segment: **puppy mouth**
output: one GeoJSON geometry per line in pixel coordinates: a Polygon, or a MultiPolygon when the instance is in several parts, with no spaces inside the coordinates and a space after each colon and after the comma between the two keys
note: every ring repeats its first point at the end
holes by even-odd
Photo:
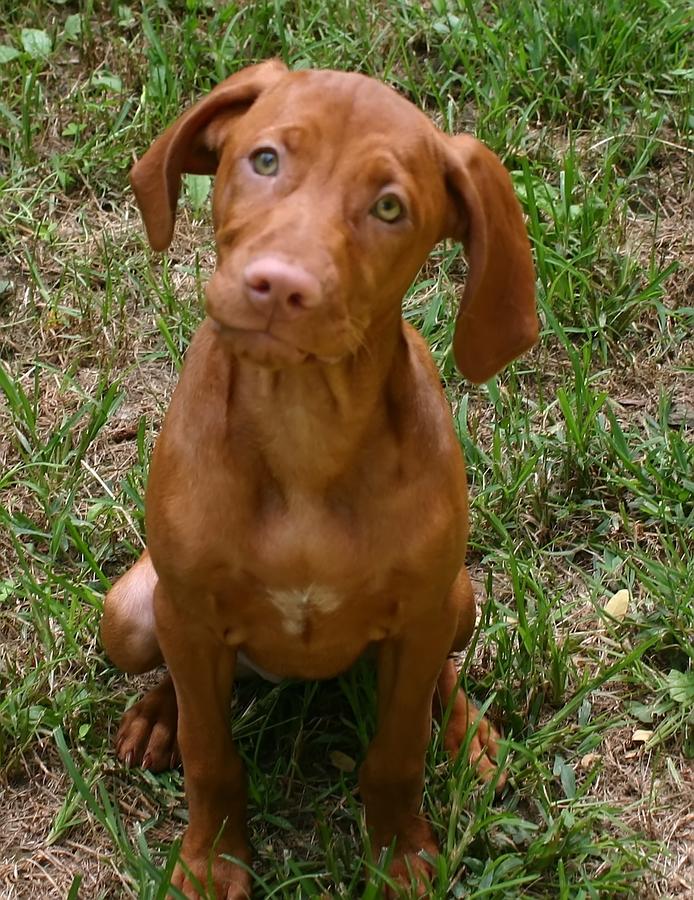
{"type": "Polygon", "coordinates": [[[304,349],[266,330],[243,328],[226,325],[212,318],[213,325],[220,338],[231,347],[236,354],[260,365],[274,368],[315,362],[331,364],[338,362],[339,357],[323,357],[313,352],[304,349]]]}

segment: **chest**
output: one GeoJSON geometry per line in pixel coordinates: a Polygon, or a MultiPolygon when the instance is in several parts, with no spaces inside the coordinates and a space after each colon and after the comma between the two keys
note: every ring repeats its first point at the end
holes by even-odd
{"type": "Polygon", "coordinates": [[[277,615],[281,629],[289,636],[299,636],[306,631],[310,624],[316,620],[334,613],[342,607],[346,600],[346,596],[338,590],[325,586],[311,585],[303,588],[277,589],[266,589],[265,597],[277,615]]]}

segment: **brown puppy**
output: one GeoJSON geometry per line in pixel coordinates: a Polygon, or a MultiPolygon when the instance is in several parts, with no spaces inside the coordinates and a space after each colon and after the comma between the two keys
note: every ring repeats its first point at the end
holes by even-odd
{"type": "MultiPolygon", "coordinates": [[[[320,679],[336,676],[374,644],[378,668],[378,729],[359,775],[374,850],[396,843],[392,876],[407,884],[409,867],[423,880],[430,870],[419,851],[437,852],[433,831],[420,812],[432,702],[438,682],[438,705],[453,706],[444,742],[455,753],[478,713],[456,687],[456,670],[447,655],[468,643],[475,620],[474,598],[464,563],[468,524],[465,466],[433,361],[423,340],[401,318],[401,299],[433,246],[446,236],[463,241],[471,264],[453,341],[460,372],[477,383],[487,379],[537,340],[533,264],[520,210],[505,169],[491,152],[470,136],[446,137],[416,108],[389,88],[362,75],[315,71],[291,72],[271,61],[230,77],[170,126],[132,170],[132,182],[152,247],[163,251],[172,239],[181,172],[216,173],[213,207],[218,263],[206,289],[208,315],[195,336],[153,456],[146,499],[148,551],[107,595],[101,634],[109,657],[125,671],[143,672],[165,661],[171,674],[126,715],[116,740],[119,758],[158,771],[183,758],[190,818],[174,883],[193,899],[210,869],[218,896],[235,900],[251,893],[248,872],[219,854],[250,860],[245,828],[246,787],[228,723],[232,684],[242,665],[281,677],[320,679]]],[[[482,718],[469,751],[483,777],[493,774],[498,735],[482,718]]]]}

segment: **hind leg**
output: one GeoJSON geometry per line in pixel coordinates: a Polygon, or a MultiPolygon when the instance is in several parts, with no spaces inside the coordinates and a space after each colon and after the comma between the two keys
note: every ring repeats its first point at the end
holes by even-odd
{"type": "MultiPolygon", "coordinates": [[[[443,740],[445,749],[455,758],[465,742],[469,729],[476,729],[468,744],[468,757],[483,780],[488,781],[498,775],[497,790],[501,789],[506,781],[506,774],[497,772],[500,734],[468,699],[458,682],[458,673],[453,660],[447,659],[438,678],[433,707],[436,718],[441,722],[446,712],[450,710],[443,740]]],[[[463,566],[452,589],[454,593],[458,610],[458,626],[451,650],[458,651],[464,649],[473,634],[476,614],[474,594],[467,570],[463,566]]]]}
{"type": "MultiPolygon", "coordinates": [[[[109,657],[123,671],[135,674],[146,672],[162,664],[163,659],[156,636],[153,608],[154,589],[158,579],[146,549],[135,565],[116,582],[105,598],[101,627],[102,642],[109,657]]],[[[177,705],[175,691],[170,676],[166,675],[156,687],[148,691],[139,702],[125,712],[116,737],[115,747],[118,758],[128,766],[139,766],[156,772],[179,765],[180,759],[177,740],[177,705]]]]}
{"type": "Polygon", "coordinates": [[[111,661],[124,672],[138,674],[152,670],[163,663],[163,658],[156,638],[153,607],[154,589],[158,578],[146,549],[140,558],[113,586],[106,596],[101,624],[101,637],[103,645],[111,661]]]}

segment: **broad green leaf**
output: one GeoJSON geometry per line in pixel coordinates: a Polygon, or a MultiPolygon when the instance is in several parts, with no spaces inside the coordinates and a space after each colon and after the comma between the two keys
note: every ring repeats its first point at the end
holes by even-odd
{"type": "Polygon", "coordinates": [[[187,192],[192,209],[196,213],[200,212],[206,203],[210,190],[212,181],[211,177],[206,175],[188,175],[186,179],[187,188],[187,192]]]}
{"type": "Polygon", "coordinates": [[[22,44],[26,52],[34,59],[44,59],[48,57],[52,50],[52,41],[49,35],[44,31],[39,29],[23,28],[21,34],[21,38],[22,44]]]}
{"type": "Polygon", "coordinates": [[[90,82],[93,86],[106,88],[115,92],[120,92],[122,89],[122,82],[120,77],[106,71],[102,71],[97,73],[92,77],[90,82]]]}
{"type": "Polygon", "coordinates": [[[694,672],[681,672],[677,670],[671,670],[666,677],[670,695],[674,701],[682,705],[687,706],[694,707],[694,672]]]}
{"type": "Polygon", "coordinates": [[[82,30],[82,18],[79,12],[68,16],[65,22],[64,28],[64,32],[67,39],[73,41],[78,38],[82,30]]]}
{"type": "Polygon", "coordinates": [[[0,64],[5,63],[11,61],[16,58],[20,55],[20,51],[13,47],[8,45],[0,45],[0,64]]]}

